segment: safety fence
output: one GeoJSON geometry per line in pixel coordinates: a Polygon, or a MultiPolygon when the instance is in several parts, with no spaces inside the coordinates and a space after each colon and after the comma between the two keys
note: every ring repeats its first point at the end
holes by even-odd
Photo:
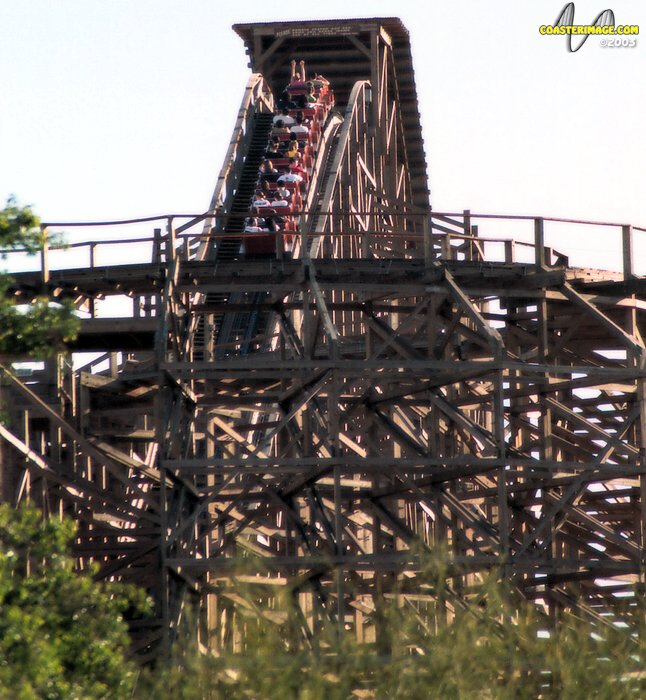
{"type": "MultiPolygon", "coordinates": [[[[316,215],[333,217],[337,223],[324,232],[308,234],[309,238],[351,239],[356,257],[403,257],[481,263],[535,264],[546,267],[590,268],[609,272],[609,278],[629,278],[646,274],[646,228],[627,224],[533,216],[478,214],[466,210],[462,212],[405,212],[408,230],[391,229],[388,223],[390,212],[352,212],[343,218],[338,212],[316,215]],[[361,216],[362,227],[355,225],[361,216]]],[[[19,248],[1,251],[4,269],[12,273],[39,271],[47,284],[52,271],[169,261],[176,257],[183,261],[195,260],[194,251],[202,241],[242,236],[226,232],[226,215],[213,211],[201,214],[176,214],[117,221],[48,223],[43,225],[46,243],[38,256],[19,248]],[[205,234],[205,221],[212,225],[205,234]]],[[[279,258],[297,232],[280,231],[275,233],[244,233],[245,237],[272,235],[277,238],[276,250],[279,258]]]]}

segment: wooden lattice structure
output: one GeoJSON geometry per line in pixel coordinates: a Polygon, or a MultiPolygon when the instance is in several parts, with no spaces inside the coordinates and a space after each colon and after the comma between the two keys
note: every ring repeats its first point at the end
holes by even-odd
{"type": "Polygon", "coordinates": [[[494,567],[501,567],[517,588],[551,612],[574,607],[600,620],[631,622],[630,595],[643,580],[646,405],[644,351],[646,282],[634,273],[633,245],[641,230],[619,226],[620,271],[581,269],[545,243],[550,220],[530,219],[531,236],[522,241],[481,236],[474,215],[430,213],[407,32],[396,19],[239,26],[254,68],[209,212],[192,218],[165,217],[165,225],[134,243],[145,262],[100,263],[100,250],[118,251],[128,239],[72,245],[56,270],[45,252],[40,270],[15,274],[14,293],[25,302],[45,288],[57,296],[75,299],[84,317],[75,352],[101,353],[91,359],[60,357],[25,375],[4,366],[2,393],[9,422],[0,427],[1,497],[9,502],[31,499],[50,512],[69,514],[80,523],[76,546],[80,567],[96,561],[102,578],[134,582],[147,588],[157,604],[154,618],[133,623],[134,646],[145,659],[171,643],[190,601],[200,605],[200,640],[213,647],[236,643],[236,606],[225,589],[241,551],[245,553],[247,577],[268,599],[288,585],[302,609],[303,636],[315,632],[320,617],[333,617],[365,640],[375,634],[375,600],[394,590],[439,619],[449,617],[464,584],[494,567]],[[296,51],[334,83],[338,110],[326,122],[293,256],[252,260],[218,257],[235,202],[236,187],[258,115],[271,110],[284,65],[296,51]],[[437,597],[416,585],[419,548],[432,550],[442,542],[459,568],[450,571],[450,596],[437,597]],[[128,315],[106,317],[109,299],[129,299],[128,315]],[[89,253],[89,266],[77,263],[84,250],[89,253]]]}

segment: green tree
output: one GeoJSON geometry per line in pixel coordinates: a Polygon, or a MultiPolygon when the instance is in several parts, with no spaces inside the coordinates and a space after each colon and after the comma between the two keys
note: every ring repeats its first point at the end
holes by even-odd
{"type": "MultiPolygon", "coordinates": [[[[17,304],[15,298],[9,294],[12,281],[8,274],[0,274],[0,354],[12,357],[28,357],[32,359],[43,359],[57,350],[63,349],[66,343],[74,339],[79,330],[79,319],[75,316],[72,302],[54,302],[45,295],[38,295],[29,300],[29,304],[17,304]]],[[[37,253],[45,243],[45,237],[40,225],[40,221],[29,206],[19,206],[14,198],[10,197],[0,212],[0,247],[5,255],[12,250],[23,250],[32,255],[37,253]]],[[[61,243],[57,238],[53,243],[61,243]]]]}
{"type": "Polygon", "coordinates": [[[69,545],[75,530],[70,520],[46,519],[34,507],[22,507],[17,510],[5,504],[0,506],[0,697],[14,700],[93,700],[97,699],[124,700],[131,697],[136,678],[136,666],[125,658],[129,640],[127,626],[122,617],[124,610],[145,605],[142,594],[133,589],[115,584],[99,584],[92,579],[92,571],[76,573],[69,545]]]}
{"type": "MultiPolygon", "coordinates": [[[[0,698],[14,700],[109,700],[131,699],[138,669],[126,656],[129,640],[127,625],[122,618],[123,612],[146,608],[143,592],[115,584],[98,584],[93,579],[94,569],[76,573],[69,546],[76,529],[70,520],[44,519],[41,513],[32,507],[14,508],[0,504],[0,698]]],[[[54,302],[44,294],[17,301],[11,293],[12,279],[7,273],[0,273],[0,354],[11,358],[43,359],[65,346],[78,332],[79,322],[71,302],[54,302]]],[[[46,243],[39,219],[28,206],[20,206],[11,197],[0,212],[0,248],[4,258],[13,251],[22,250],[34,256],[46,243]]],[[[60,238],[54,238],[48,244],[61,245],[60,238]]]]}

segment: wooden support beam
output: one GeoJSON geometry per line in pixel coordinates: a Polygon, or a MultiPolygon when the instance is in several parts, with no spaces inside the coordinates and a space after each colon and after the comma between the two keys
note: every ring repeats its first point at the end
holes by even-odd
{"type": "Polygon", "coordinates": [[[568,299],[583,309],[615,337],[629,350],[641,356],[644,352],[644,346],[633,336],[626,332],[590,302],[585,299],[567,281],[563,285],[563,292],[568,299]]]}

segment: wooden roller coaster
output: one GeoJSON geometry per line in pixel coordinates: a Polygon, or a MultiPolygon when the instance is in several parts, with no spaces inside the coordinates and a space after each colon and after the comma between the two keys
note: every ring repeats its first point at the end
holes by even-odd
{"type": "Polygon", "coordinates": [[[45,249],[38,270],[15,273],[12,291],[24,303],[43,291],[76,301],[83,330],[70,354],[27,369],[4,363],[1,390],[7,422],[0,426],[0,497],[13,504],[30,499],[48,512],[72,516],[79,526],[75,547],[80,567],[98,563],[100,578],[138,583],[149,591],[155,602],[154,617],[132,622],[133,645],[144,661],[169,648],[191,604],[197,604],[199,640],[210,649],[237,643],[236,602],[227,583],[244,555],[246,579],[268,600],[287,585],[302,610],[302,635],[315,635],[319,619],[331,617],[362,639],[375,638],[377,599],[394,591],[439,620],[447,619],[472,580],[496,566],[550,615],[569,607],[608,623],[632,624],[634,594],[644,582],[646,505],[645,280],[637,275],[633,255],[643,230],[626,225],[602,228],[617,263],[613,272],[575,264],[548,242],[568,229],[590,237],[591,224],[531,218],[431,212],[408,34],[397,18],[236,25],[248,49],[252,71],[213,198],[206,214],[112,223],[121,234],[104,239],[91,235],[63,250],[45,249]],[[275,255],[247,259],[242,229],[275,105],[295,56],[329,78],[337,102],[322,117],[290,255],[284,248],[285,233],[275,233],[275,255]],[[443,545],[451,555],[446,596],[416,585],[421,551],[443,545]]]}

